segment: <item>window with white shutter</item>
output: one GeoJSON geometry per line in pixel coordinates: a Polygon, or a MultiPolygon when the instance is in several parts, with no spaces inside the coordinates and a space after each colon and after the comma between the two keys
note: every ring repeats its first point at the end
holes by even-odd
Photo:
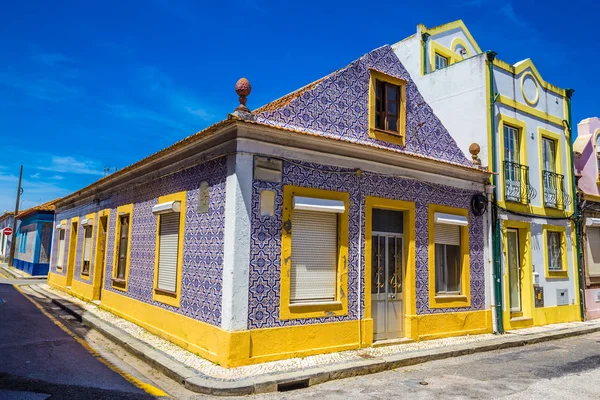
{"type": "Polygon", "coordinates": [[[159,236],[158,277],[158,281],[157,288],[164,291],[176,293],[177,288],[177,269],[179,241],[179,236],[180,212],[171,212],[159,215],[159,236]]]}
{"type": "Polygon", "coordinates": [[[446,293],[459,294],[461,290],[461,269],[460,226],[447,224],[435,223],[434,228],[435,256],[436,280],[436,293],[446,293]]]}
{"type": "Polygon", "coordinates": [[[57,268],[58,268],[62,269],[64,260],[65,250],[65,238],[66,234],[65,229],[60,229],[59,234],[58,254],[57,263],[57,268]]]}
{"type": "Polygon", "coordinates": [[[600,228],[596,227],[586,227],[586,236],[587,240],[586,247],[586,265],[588,273],[590,277],[600,278],[600,228]]]}
{"type": "Polygon", "coordinates": [[[83,248],[84,252],[83,257],[83,262],[81,274],[85,275],[89,275],[90,268],[91,252],[92,236],[93,230],[93,226],[86,226],[84,229],[84,244],[83,248]]]}
{"type": "Polygon", "coordinates": [[[292,213],[292,232],[290,288],[290,304],[303,303],[334,301],[336,297],[337,265],[338,260],[337,213],[299,210],[295,209],[292,213]]]}

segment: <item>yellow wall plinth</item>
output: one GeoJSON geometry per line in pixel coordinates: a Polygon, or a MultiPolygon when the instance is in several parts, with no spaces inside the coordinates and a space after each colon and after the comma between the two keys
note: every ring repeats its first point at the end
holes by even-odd
{"type": "Polygon", "coordinates": [[[580,311],[578,303],[572,305],[535,308],[533,310],[533,318],[517,319],[510,319],[507,312],[504,312],[504,325],[506,330],[525,328],[535,326],[540,326],[577,321],[581,321],[580,311]]]}
{"type": "Polygon", "coordinates": [[[416,315],[406,316],[410,321],[413,334],[412,339],[426,340],[471,334],[475,334],[492,333],[492,315],[490,310],[475,311],[450,313],[442,313],[422,315],[416,315]]]}

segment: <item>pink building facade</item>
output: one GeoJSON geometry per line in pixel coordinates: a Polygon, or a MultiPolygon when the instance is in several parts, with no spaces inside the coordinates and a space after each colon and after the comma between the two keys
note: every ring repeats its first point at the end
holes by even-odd
{"type": "Polygon", "coordinates": [[[592,117],[581,121],[578,125],[578,136],[573,146],[575,169],[578,180],[578,194],[582,219],[581,249],[583,256],[582,273],[586,315],[586,319],[600,319],[600,118],[592,117]]]}

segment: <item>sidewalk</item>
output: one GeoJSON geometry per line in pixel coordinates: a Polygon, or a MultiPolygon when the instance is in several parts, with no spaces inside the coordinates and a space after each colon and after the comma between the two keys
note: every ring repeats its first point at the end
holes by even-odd
{"type": "Polygon", "coordinates": [[[0,273],[10,279],[40,279],[47,278],[47,275],[33,276],[23,271],[11,266],[8,266],[8,264],[0,261],[0,273]]]}
{"type": "Polygon", "coordinates": [[[457,337],[348,351],[271,362],[234,368],[225,368],[212,363],[152,334],[140,327],[99,308],[95,304],[86,302],[43,284],[21,287],[21,290],[32,297],[46,297],[79,319],[86,325],[97,330],[132,353],[194,392],[218,395],[241,395],[274,391],[289,387],[305,387],[331,380],[378,372],[440,359],[536,343],[600,331],[600,321],[569,323],[512,331],[500,336],[491,334],[457,337]]]}

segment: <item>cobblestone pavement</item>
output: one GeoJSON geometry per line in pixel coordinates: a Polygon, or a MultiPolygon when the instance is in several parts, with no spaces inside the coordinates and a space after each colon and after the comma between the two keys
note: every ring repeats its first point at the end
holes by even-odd
{"type": "Polygon", "coordinates": [[[274,393],[255,396],[255,400],[282,399],[494,399],[542,399],[546,400],[587,399],[600,399],[600,332],[587,335],[516,348],[453,358],[371,375],[334,381],[285,393],[274,393]]]}

